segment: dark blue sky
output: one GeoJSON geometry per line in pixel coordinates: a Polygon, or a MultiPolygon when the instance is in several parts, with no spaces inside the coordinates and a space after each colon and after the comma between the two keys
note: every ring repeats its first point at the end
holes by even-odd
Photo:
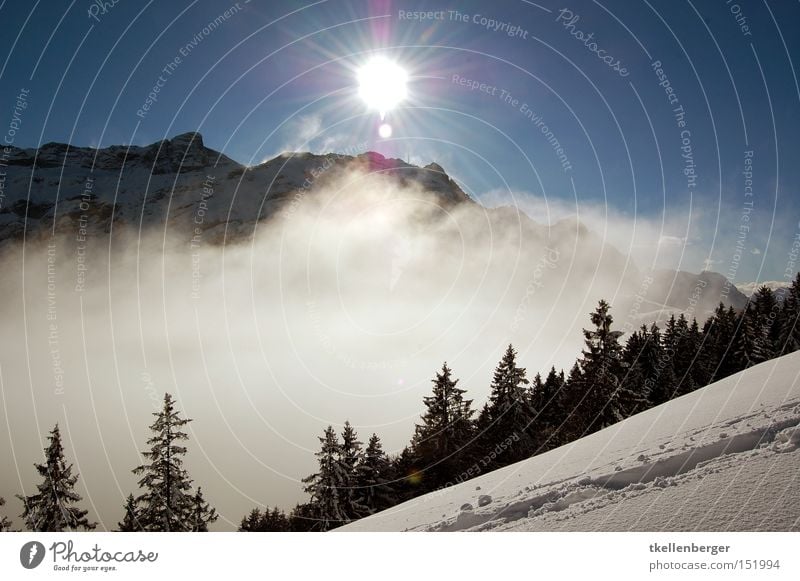
{"type": "Polygon", "coordinates": [[[207,145],[249,165],[288,149],[359,151],[370,149],[418,163],[440,162],[474,196],[495,204],[517,199],[530,213],[555,216],[580,208],[613,216],[611,227],[659,228],[655,235],[682,269],[699,271],[705,264],[740,281],[782,279],[785,270],[797,270],[790,257],[800,218],[800,145],[800,93],[794,64],[800,63],[800,4],[793,2],[659,1],[569,2],[502,0],[496,2],[324,1],[308,4],[284,1],[107,2],[104,10],[88,0],[0,3],[3,24],[0,115],[11,121],[17,96],[23,88],[30,92],[13,144],[28,147],[55,140],[79,145],[144,144],[190,130],[200,130],[207,145]],[[391,141],[376,138],[376,113],[367,111],[355,93],[355,69],[376,52],[401,62],[411,76],[409,100],[388,115],[395,131],[391,141]],[[436,19],[421,21],[407,18],[405,12],[437,10],[436,19]],[[752,190],[747,190],[743,170],[752,151],[752,190]],[[157,100],[141,113],[150,92],[160,83],[157,100]],[[459,78],[486,84],[484,91],[459,84],[459,78]],[[669,103],[665,80],[678,101],[669,103]],[[681,106],[686,116],[677,119],[674,109],[681,106]]]}

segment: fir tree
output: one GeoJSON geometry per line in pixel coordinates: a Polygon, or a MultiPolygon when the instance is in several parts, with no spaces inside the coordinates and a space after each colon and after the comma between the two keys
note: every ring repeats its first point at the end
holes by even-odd
{"type": "Polygon", "coordinates": [[[753,303],[749,303],[741,315],[739,326],[736,336],[734,354],[739,366],[738,370],[745,369],[767,360],[771,357],[771,351],[767,334],[767,330],[760,322],[757,310],[753,303]]]}
{"type": "Polygon", "coordinates": [[[486,467],[493,468],[511,463],[530,456],[535,452],[538,443],[541,439],[541,434],[534,434],[532,425],[537,414],[533,406],[530,392],[527,388],[529,381],[526,377],[526,369],[517,366],[516,359],[517,354],[512,345],[509,345],[494,372],[487,410],[489,425],[483,435],[482,442],[484,451],[492,459],[486,467]],[[502,450],[502,458],[493,452],[497,445],[508,442],[510,437],[512,443],[502,450]]]}
{"type": "Polygon", "coordinates": [[[542,434],[542,451],[555,447],[556,437],[557,432],[564,420],[563,391],[565,387],[564,371],[557,373],[555,367],[551,367],[543,383],[538,373],[534,380],[532,390],[532,408],[537,411],[535,422],[536,429],[542,434]]]}
{"type": "Polygon", "coordinates": [[[776,355],[788,354],[795,351],[800,350],[800,273],[798,273],[787,291],[782,305],[780,329],[778,333],[778,338],[776,344],[776,355]]]}
{"type": "Polygon", "coordinates": [[[124,506],[125,513],[122,521],[118,522],[118,532],[133,532],[142,531],[138,521],[138,510],[137,503],[133,495],[129,493],[124,506]]]}
{"type": "Polygon", "coordinates": [[[348,493],[351,487],[351,483],[347,465],[342,460],[342,447],[332,426],[328,426],[320,440],[321,450],[316,454],[320,471],[302,480],[306,485],[304,489],[311,497],[311,504],[319,529],[325,531],[347,523],[350,519],[348,512],[348,493]]]}
{"type": "MultiPolygon", "coordinates": [[[[0,516],[0,532],[5,532],[9,531],[11,526],[11,522],[4,516],[0,516]]],[[[5,504],[5,499],[0,496],[0,508],[5,504]]]]}
{"type": "Polygon", "coordinates": [[[192,497],[190,522],[191,532],[208,532],[208,526],[217,520],[218,516],[214,508],[210,506],[203,496],[201,487],[198,487],[196,492],[192,497]]]}
{"type": "Polygon", "coordinates": [[[347,475],[347,488],[342,491],[345,502],[345,512],[349,519],[356,519],[366,515],[368,511],[367,507],[360,503],[360,491],[356,488],[357,470],[363,459],[362,442],[358,440],[358,436],[355,430],[350,423],[346,421],[342,432],[341,461],[347,475]]]}
{"type": "Polygon", "coordinates": [[[311,503],[299,503],[291,511],[288,520],[289,530],[295,532],[309,532],[320,526],[315,515],[315,509],[311,503]]]}
{"type": "Polygon", "coordinates": [[[358,467],[356,483],[359,494],[359,504],[365,507],[367,514],[372,514],[390,506],[393,501],[393,493],[390,483],[391,477],[389,460],[383,450],[381,441],[377,434],[373,434],[370,438],[364,453],[363,460],[358,467]]]}
{"type": "Polygon", "coordinates": [[[183,458],[187,450],[179,443],[188,440],[188,435],[181,429],[192,420],[182,418],[176,409],[174,400],[170,394],[165,394],[162,410],[152,414],[157,418],[150,428],[154,435],[146,441],[150,449],[142,453],[147,462],[133,470],[134,474],[142,476],[138,483],[143,492],[136,500],[138,507],[138,520],[142,530],[167,532],[174,531],[192,531],[194,524],[194,499],[191,493],[192,481],[183,466],[183,458]]]}
{"type": "Polygon", "coordinates": [[[24,503],[24,511],[21,516],[27,528],[32,531],[57,532],[80,529],[91,530],[96,527],[96,523],[90,523],[87,518],[88,511],[81,509],[74,505],[83,499],[74,490],[79,477],[77,473],[72,475],[72,465],[66,463],[59,429],[57,423],[49,436],[49,444],[45,451],[45,464],[35,464],[36,470],[43,479],[42,483],[37,486],[38,493],[30,496],[17,496],[24,503]]]}
{"type": "Polygon", "coordinates": [[[621,382],[621,356],[622,348],[618,342],[622,332],[611,330],[613,318],[609,312],[610,306],[602,299],[590,319],[595,328],[588,330],[584,329],[585,348],[581,362],[586,391],[583,422],[589,431],[595,431],[613,424],[625,418],[643,400],[640,396],[621,382]]]}
{"type": "Polygon", "coordinates": [[[424,398],[425,412],[422,416],[422,423],[416,426],[412,445],[415,456],[424,468],[424,487],[430,490],[446,484],[450,478],[455,477],[467,458],[465,450],[473,435],[471,400],[464,399],[465,390],[457,387],[458,379],[452,379],[451,370],[445,362],[433,380],[433,394],[424,398]]]}
{"type": "Polygon", "coordinates": [[[238,531],[241,532],[261,532],[262,514],[259,508],[253,508],[249,514],[242,518],[238,531]]]}

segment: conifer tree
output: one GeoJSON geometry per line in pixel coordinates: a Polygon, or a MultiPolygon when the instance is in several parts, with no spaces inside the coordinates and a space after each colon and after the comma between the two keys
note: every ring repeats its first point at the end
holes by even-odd
{"type": "Polygon", "coordinates": [[[313,505],[310,503],[299,503],[292,509],[288,518],[288,527],[290,531],[297,532],[308,532],[319,529],[319,523],[315,515],[316,512],[313,505]]]}
{"type": "Polygon", "coordinates": [[[584,335],[586,348],[583,352],[581,363],[586,389],[583,423],[587,425],[588,431],[595,431],[613,424],[627,417],[631,410],[641,403],[641,397],[621,382],[621,347],[618,340],[623,332],[611,330],[613,318],[609,312],[610,307],[606,301],[601,300],[596,310],[591,314],[590,319],[595,328],[584,331],[584,335]]]}
{"type": "Polygon", "coordinates": [[[124,506],[125,513],[122,521],[118,522],[118,532],[131,532],[142,531],[138,521],[138,510],[137,503],[133,495],[129,493],[124,506]]]}
{"type": "MultiPolygon", "coordinates": [[[[9,531],[11,526],[11,522],[4,516],[0,516],[0,532],[4,532],[9,531]]],[[[0,496],[0,508],[5,504],[5,499],[0,496]]]]}
{"type": "Polygon", "coordinates": [[[261,526],[263,516],[259,508],[253,508],[249,514],[242,518],[238,531],[241,532],[262,532],[261,526]]]}
{"type": "Polygon", "coordinates": [[[503,451],[503,456],[490,463],[490,467],[507,464],[528,457],[535,451],[541,435],[532,433],[532,424],[538,411],[533,408],[530,391],[525,387],[530,383],[526,376],[526,369],[517,366],[516,359],[517,354],[512,345],[509,345],[494,372],[487,411],[490,424],[483,439],[485,449],[490,450],[498,444],[512,438],[513,444],[503,451]]]}
{"type": "Polygon", "coordinates": [[[317,455],[319,466],[319,471],[302,480],[305,485],[304,491],[311,496],[311,504],[319,529],[325,531],[345,524],[351,519],[347,512],[348,506],[348,492],[351,486],[347,465],[342,461],[342,448],[337,435],[332,426],[328,426],[320,440],[321,448],[317,455]]]}
{"type": "Polygon", "coordinates": [[[741,314],[739,326],[736,336],[734,355],[738,363],[738,370],[745,369],[771,358],[767,328],[760,323],[757,308],[751,302],[741,314]]]}
{"type": "Polygon", "coordinates": [[[780,328],[775,350],[777,355],[787,354],[795,351],[800,350],[800,274],[799,272],[786,292],[781,311],[780,321],[780,328]]]}
{"type": "Polygon", "coordinates": [[[362,442],[358,440],[358,435],[349,421],[345,421],[342,433],[341,462],[346,474],[346,488],[341,491],[345,502],[345,512],[349,520],[356,519],[368,514],[368,509],[360,501],[360,492],[357,488],[356,484],[358,468],[363,459],[362,442]]]}
{"type": "Polygon", "coordinates": [[[45,464],[34,464],[35,468],[43,480],[37,487],[38,493],[28,496],[17,496],[24,503],[24,511],[21,516],[27,528],[32,531],[57,532],[82,529],[93,530],[97,524],[87,520],[88,511],[74,505],[83,499],[74,490],[79,477],[77,473],[73,475],[72,465],[66,463],[59,428],[57,423],[49,436],[49,444],[45,451],[45,464]]]}
{"type": "Polygon", "coordinates": [[[565,416],[563,402],[563,392],[565,388],[564,372],[557,373],[553,365],[543,383],[537,373],[533,388],[533,407],[537,412],[535,425],[542,435],[544,450],[554,448],[557,440],[556,434],[564,421],[565,416]]]}
{"type": "Polygon", "coordinates": [[[465,449],[473,435],[471,400],[464,399],[465,390],[457,388],[458,380],[451,377],[452,372],[445,362],[433,380],[433,394],[424,398],[426,410],[422,417],[422,423],[416,426],[412,446],[415,456],[424,468],[424,487],[429,490],[446,484],[450,478],[455,477],[467,458],[465,449]]]}
{"type": "Polygon", "coordinates": [[[201,487],[198,487],[196,492],[192,497],[190,523],[190,531],[195,532],[208,532],[208,526],[217,520],[218,516],[214,508],[210,506],[203,496],[201,487]]]}
{"type": "Polygon", "coordinates": [[[133,470],[134,474],[141,475],[138,485],[144,492],[135,500],[138,507],[138,520],[142,530],[167,532],[176,531],[192,531],[194,524],[194,501],[191,493],[192,481],[183,466],[183,458],[187,450],[181,443],[188,440],[188,435],[181,429],[192,420],[182,418],[176,409],[174,399],[167,392],[161,411],[153,413],[156,419],[150,428],[154,435],[146,441],[150,449],[142,453],[147,462],[133,470]]]}
{"type": "Polygon", "coordinates": [[[390,483],[391,477],[389,460],[382,448],[382,444],[377,434],[373,434],[370,438],[361,463],[358,467],[356,484],[359,492],[359,504],[365,507],[367,514],[372,514],[390,506],[394,500],[390,483]]]}

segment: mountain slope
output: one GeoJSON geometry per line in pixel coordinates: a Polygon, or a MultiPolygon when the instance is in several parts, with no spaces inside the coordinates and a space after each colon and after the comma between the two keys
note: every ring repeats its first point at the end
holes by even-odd
{"type": "Polygon", "coordinates": [[[671,530],[800,530],[800,351],[757,366],[645,412],[568,445],[458,485],[420,497],[338,530],[387,531],[411,530],[492,531],[578,530],[582,531],[671,530]]]}

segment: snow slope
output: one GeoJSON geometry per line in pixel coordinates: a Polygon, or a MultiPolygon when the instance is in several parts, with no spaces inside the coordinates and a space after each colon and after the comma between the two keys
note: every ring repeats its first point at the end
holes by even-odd
{"type": "Polygon", "coordinates": [[[418,530],[449,531],[696,531],[800,530],[800,351],[757,366],[635,416],[606,429],[562,447],[458,485],[420,497],[338,530],[387,531],[418,530]]]}

